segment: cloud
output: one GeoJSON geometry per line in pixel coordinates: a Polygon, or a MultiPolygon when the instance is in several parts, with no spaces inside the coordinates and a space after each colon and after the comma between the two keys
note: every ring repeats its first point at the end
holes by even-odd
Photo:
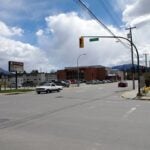
{"type": "Polygon", "coordinates": [[[140,16],[134,19],[130,22],[130,26],[135,26],[135,25],[139,27],[141,26],[145,26],[146,24],[150,24],[150,15],[143,15],[145,16],[140,16]]]}
{"type": "Polygon", "coordinates": [[[53,9],[52,9],[55,3],[59,4],[60,2],[60,0],[51,1],[47,0],[43,1],[44,0],[0,0],[0,19],[8,23],[15,23],[13,24],[23,21],[27,20],[25,21],[32,22],[36,21],[38,22],[41,18],[42,20],[44,16],[49,14],[53,12],[53,9]]]}
{"type": "MultiPolygon", "coordinates": [[[[0,8],[0,16],[1,20],[5,21],[6,22],[10,22],[18,20],[24,17],[20,16],[23,13],[21,12],[25,12],[27,9],[26,5],[27,6],[29,6],[25,4],[24,0],[1,0],[0,3],[1,3],[0,8]]],[[[25,15],[24,16],[25,18],[25,15]]]]}
{"type": "Polygon", "coordinates": [[[1,63],[1,67],[8,68],[7,66],[7,62],[11,60],[12,61],[19,61],[24,62],[25,66],[25,70],[27,71],[31,71],[33,69],[42,69],[44,71],[49,71],[51,70],[53,66],[50,65],[47,57],[44,52],[40,49],[36,47],[26,43],[22,43],[22,42],[9,39],[8,38],[0,37],[0,50],[1,56],[0,54],[0,59],[3,59],[3,62],[1,63]]]}
{"type": "Polygon", "coordinates": [[[8,27],[4,22],[0,21],[0,35],[3,36],[9,37],[14,36],[21,36],[23,33],[24,32],[23,29],[16,27],[8,27]]]}
{"type": "MultiPolygon", "coordinates": [[[[8,61],[19,61],[24,62],[26,71],[31,71],[32,69],[36,69],[45,71],[49,71],[54,68],[53,66],[49,64],[49,61],[44,51],[37,47],[33,46],[32,45],[28,43],[24,43],[20,41],[14,40],[15,37],[20,36],[23,34],[23,30],[22,29],[17,27],[13,27],[7,26],[4,22],[0,21],[0,54],[1,65],[0,67],[7,68],[8,68],[8,61]]],[[[42,35],[42,30],[37,31],[37,35],[42,35]]]]}
{"type": "MultiPolygon", "coordinates": [[[[56,15],[51,15],[45,18],[46,27],[42,29],[40,26],[35,35],[37,36],[37,40],[36,47],[28,43],[24,43],[20,41],[14,40],[14,36],[19,36],[23,34],[24,30],[18,27],[12,27],[7,25],[3,22],[0,22],[0,53],[1,67],[8,68],[7,63],[9,60],[22,61],[25,63],[25,70],[29,71],[33,69],[37,69],[45,71],[49,71],[52,69],[58,69],[70,66],[77,66],[77,58],[81,53],[86,53],[87,55],[80,58],[79,65],[99,65],[110,66],[127,63],[131,63],[131,54],[130,49],[125,48],[124,46],[117,42],[113,39],[101,39],[97,42],[89,42],[87,37],[85,40],[85,48],[79,48],[79,37],[83,35],[89,35],[93,36],[100,35],[109,35],[109,33],[102,28],[97,22],[91,19],[87,19],[79,17],[78,13],[73,12],[69,13],[60,13],[56,15]]],[[[150,32],[149,29],[149,24],[145,24],[143,28],[137,28],[135,34],[133,33],[133,39],[139,50],[140,54],[141,54],[145,51],[149,50],[150,46],[148,41],[150,32]]],[[[121,35],[126,36],[126,31],[118,29],[113,26],[107,26],[117,35],[121,35]]],[[[134,20],[138,18],[136,16],[134,20]]]]}
{"type": "MultiPolygon", "coordinates": [[[[42,38],[38,37],[39,45],[42,49],[46,50],[47,55],[52,65],[56,66],[58,68],[62,68],[68,66],[76,66],[78,56],[83,53],[86,53],[87,55],[83,57],[80,61],[81,66],[82,65],[99,65],[110,66],[125,62],[129,63],[130,59],[130,51],[127,49],[122,45],[118,43],[117,43],[115,39],[100,39],[99,42],[89,42],[88,39],[85,39],[85,48],[81,49],[79,47],[79,37],[83,35],[89,35],[93,36],[100,35],[109,35],[96,21],[92,20],[87,20],[79,17],[77,13],[73,12],[69,13],[61,13],[57,15],[46,17],[47,27],[48,28],[44,30],[50,30],[48,31],[52,33],[49,36],[45,34],[46,40],[42,38]]],[[[122,35],[122,31],[120,31],[112,26],[108,26],[112,31],[118,35],[122,35]]]]}
{"type": "Polygon", "coordinates": [[[115,3],[116,1],[116,7],[117,5],[118,9],[121,9],[123,11],[126,7],[126,6],[130,4],[130,5],[136,2],[138,0],[116,0],[115,3]]]}
{"type": "Polygon", "coordinates": [[[42,36],[44,33],[45,32],[41,29],[39,29],[36,33],[37,36],[42,36]]]}
{"type": "MultiPolygon", "coordinates": [[[[133,40],[137,47],[139,51],[141,64],[143,64],[144,65],[142,60],[144,60],[143,55],[145,53],[150,54],[149,50],[150,48],[149,40],[150,34],[150,29],[149,31],[150,23],[150,11],[149,7],[150,5],[150,1],[146,0],[136,0],[132,2],[129,1],[125,3],[125,6],[123,12],[123,18],[122,18],[125,23],[127,27],[131,26],[136,26],[136,29],[133,30],[133,40]]],[[[148,56],[148,62],[149,60],[149,54],[148,56]]]]}
{"type": "Polygon", "coordinates": [[[146,0],[139,0],[135,1],[135,2],[131,4],[127,4],[126,7],[123,12],[123,21],[127,23],[127,25],[140,25],[138,24],[142,25],[140,24],[144,25],[145,23],[149,23],[150,19],[150,11],[149,7],[150,5],[150,1],[146,0]]]}

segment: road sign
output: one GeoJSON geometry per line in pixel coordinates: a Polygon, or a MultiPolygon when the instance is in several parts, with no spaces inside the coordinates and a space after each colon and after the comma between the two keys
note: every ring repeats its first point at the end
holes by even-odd
{"type": "Polygon", "coordinates": [[[99,38],[90,38],[89,41],[91,42],[95,41],[99,41],[99,38]]]}

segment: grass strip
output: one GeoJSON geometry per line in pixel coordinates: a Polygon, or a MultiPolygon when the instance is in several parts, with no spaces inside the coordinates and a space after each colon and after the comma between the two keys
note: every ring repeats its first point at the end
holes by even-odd
{"type": "Polygon", "coordinates": [[[12,89],[8,90],[1,90],[0,93],[10,93],[23,92],[27,92],[34,91],[34,89],[12,89]]]}

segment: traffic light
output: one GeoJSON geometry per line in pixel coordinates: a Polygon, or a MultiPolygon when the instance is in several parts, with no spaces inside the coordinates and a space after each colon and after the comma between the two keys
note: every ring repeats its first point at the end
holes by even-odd
{"type": "Polygon", "coordinates": [[[79,46],[80,48],[84,48],[84,39],[85,38],[81,37],[79,39],[79,46]]]}

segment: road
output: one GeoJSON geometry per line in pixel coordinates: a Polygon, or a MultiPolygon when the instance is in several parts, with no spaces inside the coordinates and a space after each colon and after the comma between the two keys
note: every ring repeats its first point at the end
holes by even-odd
{"type": "Polygon", "coordinates": [[[0,95],[0,150],[150,150],[150,130],[149,132],[150,125],[150,101],[130,100],[122,99],[121,94],[125,91],[131,89],[131,85],[127,88],[118,88],[116,83],[108,83],[110,84],[92,85],[83,85],[79,87],[74,87],[66,88],[62,91],[58,93],[56,92],[48,94],[43,94],[37,95],[34,91],[26,94],[14,95],[0,95]]]}

